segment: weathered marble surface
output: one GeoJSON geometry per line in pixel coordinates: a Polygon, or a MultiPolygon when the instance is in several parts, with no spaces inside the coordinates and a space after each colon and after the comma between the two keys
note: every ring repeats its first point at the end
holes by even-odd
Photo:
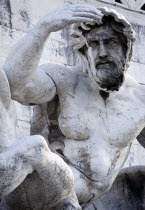
{"type": "MultiPolygon", "coordinates": [[[[0,15],[1,20],[0,25],[0,48],[1,46],[0,55],[0,65],[4,63],[10,49],[25,33],[31,29],[38,19],[42,17],[50,11],[69,3],[74,4],[78,2],[85,4],[90,4],[96,7],[103,7],[107,5],[108,7],[113,8],[126,17],[126,19],[130,21],[136,33],[136,41],[134,47],[133,54],[128,71],[138,82],[145,83],[145,72],[144,74],[145,66],[144,57],[145,29],[145,25],[144,21],[139,21],[145,19],[145,14],[140,13],[121,8],[119,4],[113,2],[112,4],[105,3],[105,1],[88,0],[75,0],[59,0],[59,2],[56,0],[49,0],[51,1],[43,0],[41,1],[41,5],[39,4],[39,0],[28,0],[30,1],[21,0],[17,4],[17,0],[1,0],[0,15]],[[9,23],[9,22],[13,23],[11,29],[9,23]]],[[[49,58],[49,62],[58,62],[66,65],[73,66],[76,62],[73,50],[69,47],[68,43],[69,39],[69,28],[65,28],[63,31],[59,31],[51,34],[48,40],[45,45],[45,48],[41,57],[40,64],[47,63],[49,58]]],[[[15,102],[16,106],[17,116],[17,137],[19,138],[30,135],[30,117],[32,113],[32,107],[19,104],[15,102]]],[[[132,145],[130,153],[125,163],[125,167],[136,165],[143,165],[145,156],[144,154],[144,150],[137,141],[134,141],[132,145]]]]}
{"type": "MultiPolygon", "coordinates": [[[[4,75],[1,79],[2,81],[2,88],[3,97],[2,101],[7,108],[6,111],[2,109],[4,113],[5,119],[7,116],[8,120],[6,121],[2,121],[3,141],[1,145],[1,154],[0,159],[1,167],[0,192],[2,197],[12,192],[26,177],[29,174],[36,170],[40,181],[42,178],[43,184],[43,190],[45,190],[45,198],[43,202],[44,208],[50,208],[58,204],[62,199],[66,206],[73,204],[72,208],[79,209],[80,208],[77,202],[77,199],[73,190],[73,178],[72,173],[70,169],[64,161],[56,154],[52,154],[47,145],[45,141],[42,136],[25,137],[15,142],[14,136],[15,130],[15,112],[13,109],[13,103],[10,98],[12,94],[16,98],[21,91],[21,96],[19,95],[23,103],[27,104],[39,103],[43,102],[41,95],[41,90],[43,92],[41,84],[36,83],[40,85],[38,88],[37,96],[33,97],[32,93],[34,93],[33,84],[28,85],[29,92],[27,96],[25,95],[25,91],[23,91],[26,87],[28,80],[27,76],[31,79],[31,71],[28,75],[28,71],[22,72],[13,72],[11,67],[16,64],[14,61],[18,60],[17,61],[17,66],[18,67],[14,66],[14,70],[19,69],[23,70],[23,61],[24,63],[24,68],[29,68],[21,56],[22,60],[18,57],[19,53],[15,48],[19,49],[19,46],[16,46],[13,51],[10,55],[4,67],[5,70],[8,74],[7,70],[12,73],[10,76],[13,82],[9,80],[11,88],[11,93],[10,91],[8,82],[4,72],[1,73],[4,75]],[[14,126],[10,129],[8,128],[8,121],[10,117],[14,126]],[[12,136],[8,135],[5,139],[4,133],[14,135],[12,136]],[[6,133],[5,129],[9,129],[9,132],[6,133]],[[14,60],[10,60],[11,56],[12,56],[14,60]],[[10,178],[10,173],[12,175],[10,178]],[[23,96],[22,91],[24,94],[23,96]]],[[[55,88],[53,82],[49,79],[45,79],[42,75],[42,80],[43,86],[45,83],[48,89],[46,92],[46,86],[45,89],[44,101],[47,101],[53,98],[55,88]],[[52,93],[48,94],[49,89],[52,90],[52,93]]],[[[2,204],[1,208],[4,209],[8,208],[9,202],[13,202],[10,197],[6,198],[6,197],[2,200],[2,204]]],[[[79,14],[73,19],[66,22],[63,19],[63,27],[71,23],[78,22],[78,18],[79,14]]],[[[58,26],[58,21],[52,26],[54,31],[58,26]]],[[[80,21],[84,20],[85,21],[91,19],[84,17],[84,18],[80,16],[80,21]]],[[[37,60],[32,58],[30,62],[37,64],[37,60]]],[[[37,36],[37,33],[36,36],[32,32],[32,34],[37,40],[41,42],[37,36]]],[[[55,17],[59,18],[58,17],[59,12],[54,13],[55,17]]],[[[21,208],[28,208],[21,203],[21,208]]],[[[92,9],[95,11],[95,9],[90,8],[90,13],[92,13],[92,9]]],[[[29,55],[25,54],[26,57],[30,59],[29,55]]],[[[28,39],[28,45],[32,41],[28,39]]],[[[15,208],[12,204],[9,208],[15,208]]],[[[38,24],[40,27],[41,25],[39,22],[38,24]]],[[[24,51],[20,49],[21,53],[24,51]]],[[[48,19],[50,20],[51,14],[48,19]]]]}
{"type": "Polygon", "coordinates": [[[91,205],[87,208],[84,210],[126,210],[130,209],[135,210],[139,209],[140,210],[144,210],[145,208],[145,166],[132,166],[134,167],[125,168],[120,171],[117,177],[110,190],[98,199],[91,205]]]}
{"type": "MultiPolygon", "coordinates": [[[[50,189],[48,182],[48,179],[50,184],[51,178],[52,175],[54,177],[52,170],[56,175],[62,173],[56,180],[62,184],[64,187],[64,191],[62,191],[63,187],[59,188],[61,184],[57,189],[62,189],[59,194],[59,190],[57,190],[57,196],[56,196],[53,204],[55,204],[62,199],[68,198],[73,192],[71,192],[73,189],[73,177],[72,173],[68,167],[61,158],[57,156],[53,156],[46,143],[43,137],[38,135],[30,137],[25,137],[21,139],[16,139],[16,113],[14,103],[11,99],[11,95],[10,88],[7,78],[4,71],[0,68],[0,81],[1,79],[0,88],[0,122],[1,120],[0,127],[0,180],[0,198],[2,198],[6,195],[10,193],[15,189],[21,184],[28,174],[32,173],[32,171],[37,170],[40,180],[43,176],[43,181],[48,184],[44,188],[47,195],[47,187],[50,189]],[[48,162],[51,162],[50,167],[48,171],[46,170],[48,162]],[[50,177],[49,170],[51,170],[51,175],[50,177]],[[61,183],[59,179],[59,178],[61,177],[61,183]],[[47,173],[44,175],[44,171],[47,173]]],[[[51,194],[54,190],[52,185],[51,187],[51,194]]],[[[8,209],[3,206],[3,208],[1,205],[0,209],[8,209]]],[[[55,188],[56,191],[57,185],[56,183],[55,188]]],[[[51,182],[53,186],[55,184],[51,182]]],[[[10,207],[13,209],[13,206],[10,207]]]]}
{"type": "MultiPolygon", "coordinates": [[[[58,154],[51,153],[47,145],[45,149],[49,152],[49,156],[43,152],[40,156],[44,157],[39,163],[39,152],[37,159],[35,152],[29,154],[32,164],[38,161],[35,170],[38,172],[29,176],[24,183],[2,201],[2,208],[13,208],[26,209],[33,205],[40,210],[44,204],[45,208],[50,208],[54,194],[60,192],[59,196],[65,192],[71,188],[71,194],[69,198],[73,198],[72,203],[75,209],[79,209],[72,184],[72,177],[68,167],[58,155],[59,155],[65,160],[72,170],[75,178],[75,191],[81,205],[86,206],[110,188],[120,169],[127,158],[131,143],[145,125],[145,115],[144,104],[145,100],[142,96],[145,90],[145,88],[132,79],[126,72],[131,55],[131,51],[134,38],[133,31],[130,25],[123,17],[112,10],[106,9],[97,10],[91,7],[80,5],[73,5],[51,13],[41,19],[31,32],[19,41],[10,54],[4,67],[10,84],[11,90],[12,98],[24,104],[29,105],[37,104],[50,101],[49,112],[45,111],[42,133],[46,139],[48,131],[47,128],[51,123],[53,129],[59,131],[57,138],[50,132],[51,139],[48,138],[48,143],[52,151],[58,154]],[[38,65],[46,39],[50,33],[61,29],[73,23],[80,22],[91,22],[89,27],[87,24],[75,25],[75,33],[72,34],[76,42],[72,41],[76,49],[84,48],[81,52],[82,65],[78,65],[72,69],[58,64],[48,64],[41,66],[35,71],[38,65]],[[24,186],[26,196],[30,185],[32,185],[31,178],[35,183],[40,182],[37,173],[41,176],[42,184],[46,183],[42,194],[40,189],[36,188],[32,192],[30,187],[30,195],[33,196],[25,201],[21,190],[24,186]],[[58,178],[53,177],[53,159],[56,163],[56,167],[61,165],[61,169],[66,169],[66,177],[58,170],[54,170],[58,178]],[[43,198],[39,208],[35,201],[39,193],[43,198]],[[101,16],[112,16],[111,23],[113,27],[109,27],[108,19],[101,16]],[[47,115],[50,115],[51,122],[47,121],[47,115]],[[64,186],[61,185],[61,179],[64,180],[64,186]],[[50,188],[54,188],[59,187],[50,192],[50,188]],[[119,28],[115,24],[116,20],[118,22],[119,28]],[[55,183],[50,186],[50,180],[55,183]],[[47,177],[48,171],[51,178],[47,177]],[[66,183],[68,178],[69,186],[66,183]],[[21,199],[24,201],[18,204],[21,199]],[[67,177],[68,172],[71,175],[67,177]]],[[[20,177],[19,184],[21,183],[28,173],[32,172],[31,164],[27,163],[31,170],[29,172],[25,169],[25,177],[20,177]]],[[[29,144],[25,144],[24,151],[28,149],[29,144]]],[[[43,142],[47,143],[38,136],[43,142]]]]}
{"type": "Polygon", "coordinates": [[[131,167],[123,169],[121,171],[113,184],[112,188],[104,195],[94,203],[96,208],[99,210],[129,210],[127,209],[137,210],[135,209],[144,210],[145,208],[145,167],[143,166],[133,166],[135,167],[131,167]]]}

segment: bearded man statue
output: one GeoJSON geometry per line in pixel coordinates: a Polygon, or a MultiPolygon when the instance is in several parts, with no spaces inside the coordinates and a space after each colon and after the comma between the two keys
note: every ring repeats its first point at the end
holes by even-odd
{"type": "MultiPolygon", "coordinates": [[[[93,7],[81,5],[70,5],[49,14],[42,18],[30,32],[18,42],[9,55],[4,68],[10,84],[12,93],[12,98],[17,101],[26,105],[43,104],[35,107],[34,112],[32,128],[32,134],[40,134],[44,136],[49,147],[52,153],[59,155],[67,164],[73,173],[74,177],[74,191],[82,208],[84,208],[95,199],[99,197],[108,190],[111,186],[127,158],[129,153],[132,141],[136,138],[145,125],[145,87],[139,84],[130,76],[126,73],[132,54],[132,48],[134,40],[134,32],[129,22],[121,15],[112,9],[104,8],[97,9],[93,7]],[[57,31],[73,23],[71,35],[71,45],[79,55],[82,62],[71,67],[50,63],[38,66],[46,40],[51,32],[57,31]]],[[[33,203],[38,194],[41,198],[42,204],[47,204],[48,197],[44,196],[45,192],[40,193],[40,188],[35,187],[35,191],[31,192],[31,198],[33,198],[33,203]]],[[[39,177],[33,179],[33,172],[29,178],[29,184],[25,189],[31,191],[31,183],[35,183],[39,182],[39,177]]],[[[13,206],[17,204],[18,198],[23,196],[17,187],[17,199],[13,200],[13,206]]],[[[71,202],[74,210],[81,208],[71,202]]]]}

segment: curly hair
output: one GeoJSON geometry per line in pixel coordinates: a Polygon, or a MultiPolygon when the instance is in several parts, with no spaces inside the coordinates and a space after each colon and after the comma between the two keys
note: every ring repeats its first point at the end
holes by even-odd
{"type": "MultiPolygon", "coordinates": [[[[112,9],[104,7],[102,8],[97,9],[100,10],[104,16],[103,15],[102,22],[104,24],[109,23],[108,25],[115,31],[119,38],[122,42],[125,47],[126,51],[126,62],[129,62],[132,56],[132,48],[135,38],[135,33],[130,23],[126,20],[124,16],[118,13],[113,9],[112,9]]],[[[78,24],[74,24],[71,31],[71,36],[70,43],[73,48],[73,49],[77,50],[82,53],[82,50],[81,50],[84,46],[88,46],[86,36],[85,38],[85,33],[91,30],[97,24],[93,23],[76,23],[78,24]]]]}

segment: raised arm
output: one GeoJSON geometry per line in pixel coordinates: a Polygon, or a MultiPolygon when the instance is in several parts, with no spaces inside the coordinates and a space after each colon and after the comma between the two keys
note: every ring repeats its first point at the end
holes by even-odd
{"type": "MultiPolygon", "coordinates": [[[[38,21],[34,28],[19,41],[12,49],[5,63],[4,68],[8,78],[10,84],[12,96],[13,99],[18,100],[15,96],[19,93],[22,95],[28,84],[35,76],[35,85],[38,84],[36,81],[40,76],[40,72],[35,70],[37,69],[43,50],[46,41],[50,33],[60,30],[69,25],[74,23],[81,22],[95,22],[100,23],[102,16],[101,12],[94,8],[89,6],[79,5],[69,5],[71,6],[66,6],[61,9],[51,12],[47,15],[38,21]],[[39,76],[36,76],[38,72],[39,76]]],[[[41,78],[41,82],[46,84],[43,86],[39,84],[41,87],[41,94],[43,91],[45,95],[46,90],[50,89],[51,91],[55,92],[55,86],[53,82],[50,78],[46,79],[45,77],[49,77],[44,74],[41,78]],[[45,85],[48,84],[48,87],[45,85]]],[[[34,83],[29,86],[29,87],[34,86],[34,83]]],[[[21,103],[23,100],[21,97],[21,103]]],[[[41,70],[41,68],[38,69],[41,70]]],[[[30,92],[30,87],[29,90],[30,92]]]]}

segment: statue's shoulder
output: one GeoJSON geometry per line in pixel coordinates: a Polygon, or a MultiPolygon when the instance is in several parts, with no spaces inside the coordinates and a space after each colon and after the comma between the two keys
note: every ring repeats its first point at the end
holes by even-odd
{"type": "Polygon", "coordinates": [[[129,74],[127,72],[125,76],[124,86],[125,88],[130,89],[135,89],[133,88],[137,89],[141,87],[140,86],[139,82],[136,82],[138,81],[129,74]]]}
{"type": "Polygon", "coordinates": [[[48,74],[51,74],[52,76],[55,75],[53,76],[58,75],[66,75],[71,74],[71,73],[73,69],[73,67],[62,64],[56,63],[49,63],[41,65],[38,69],[40,69],[44,71],[48,74]]]}
{"type": "Polygon", "coordinates": [[[47,63],[49,64],[44,64],[39,67],[38,70],[38,72],[40,68],[43,72],[45,72],[47,76],[50,76],[55,83],[56,84],[57,84],[61,83],[62,86],[62,83],[65,83],[68,81],[69,83],[70,79],[72,81],[76,76],[77,72],[75,67],[56,63],[47,63]]]}

